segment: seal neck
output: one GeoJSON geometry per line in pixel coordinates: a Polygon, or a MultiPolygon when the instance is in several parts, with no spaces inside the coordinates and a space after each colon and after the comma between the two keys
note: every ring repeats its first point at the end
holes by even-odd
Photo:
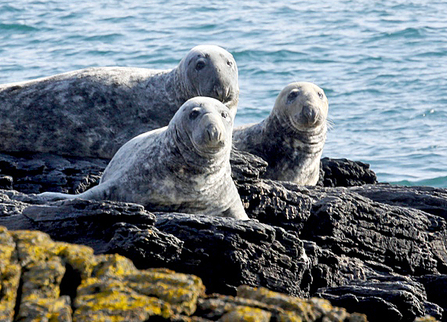
{"type": "Polygon", "coordinates": [[[185,81],[185,76],[181,74],[182,66],[183,62],[182,61],[179,65],[170,72],[169,82],[171,83],[170,85],[173,89],[175,93],[175,99],[178,108],[189,99],[191,95],[187,95],[190,91],[185,81]]]}

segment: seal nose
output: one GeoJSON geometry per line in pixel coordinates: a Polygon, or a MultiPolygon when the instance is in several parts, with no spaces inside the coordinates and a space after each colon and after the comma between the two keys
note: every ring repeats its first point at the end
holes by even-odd
{"type": "Polygon", "coordinates": [[[219,144],[223,143],[223,137],[222,133],[215,124],[209,124],[206,129],[207,141],[210,143],[214,143],[219,144]]]}
{"type": "Polygon", "coordinates": [[[316,108],[311,105],[307,104],[308,105],[304,105],[301,112],[303,118],[307,124],[311,125],[315,124],[318,120],[318,113],[316,109],[316,108]]]}

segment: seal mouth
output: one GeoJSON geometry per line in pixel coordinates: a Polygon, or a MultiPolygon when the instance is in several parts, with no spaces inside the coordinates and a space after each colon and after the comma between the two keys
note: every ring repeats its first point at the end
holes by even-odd
{"type": "Polygon", "coordinates": [[[233,93],[232,89],[230,87],[222,86],[215,86],[213,90],[213,94],[212,96],[220,101],[225,104],[228,103],[230,103],[233,99],[234,96],[233,93]]]}
{"type": "Polygon", "coordinates": [[[319,110],[314,108],[305,108],[300,112],[290,117],[291,124],[298,130],[303,131],[311,131],[317,127],[323,124],[325,120],[319,110]]]}
{"type": "Polygon", "coordinates": [[[225,144],[224,142],[220,142],[216,144],[212,145],[206,144],[199,144],[192,140],[193,145],[196,151],[201,155],[208,155],[206,156],[213,155],[217,155],[221,153],[224,150],[225,144]]]}

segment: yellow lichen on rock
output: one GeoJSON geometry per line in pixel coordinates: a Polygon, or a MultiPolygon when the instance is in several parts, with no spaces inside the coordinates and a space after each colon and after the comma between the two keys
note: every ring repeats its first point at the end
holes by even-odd
{"type": "Polygon", "coordinates": [[[14,314],[14,309],[16,302],[21,273],[21,269],[20,265],[13,263],[7,261],[2,259],[1,261],[0,268],[0,321],[12,321],[14,314]]]}
{"type": "Polygon", "coordinates": [[[127,275],[136,272],[137,270],[132,261],[120,255],[116,254],[109,254],[107,255],[100,255],[96,256],[97,260],[97,264],[93,269],[92,276],[100,278],[110,277],[117,278],[122,278],[127,275]]]}
{"type": "Polygon", "coordinates": [[[11,231],[10,234],[16,243],[16,249],[19,262],[20,265],[25,268],[29,265],[34,263],[46,261],[53,257],[58,256],[67,244],[55,242],[45,233],[37,231],[11,231]]]}
{"type": "Polygon", "coordinates": [[[11,235],[10,235],[5,227],[0,226],[0,270],[4,262],[5,263],[10,262],[11,259],[15,250],[16,245],[11,235]]]}
{"type": "Polygon", "coordinates": [[[22,301],[27,299],[28,296],[36,296],[42,298],[57,299],[60,294],[60,284],[65,272],[65,267],[59,257],[54,256],[48,259],[48,261],[43,261],[35,263],[30,263],[27,268],[23,273],[22,280],[23,280],[22,293],[22,301]]]}
{"type": "Polygon", "coordinates": [[[70,265],[83,279],[91,276],[93,269],[97,263],[97,259],[92,248],[86,246],[64,243],[58,243],[61,245],[60,250],[59,256],[63,259],[65,263],[70,265]]]}
{"type": "Polygon", "coordinates": [[[21,269],[17,262],[15,252],[16,244],[6,228],[0,226],[0,321],[11,321],[13,317],[17,294],[17,290],[20,282],[21,269]]]}
{"type": "Polygon", "coordinates": [[[271,321],[296,322],[322,320],[327,321],[335,321],[366,322],[366,317],[361,314],[348,314],[344,308],[333,307],[327,300],[315,298],[309,299],[300,299],[266,289],[240,286],[236,297],[219,295],[205,296],[205,288],[201,279],[196,276],[178,273],[167,269],[156,269],[138,270],[131,260],[116,254],[95,256],[91,248],[84,246],[52,241],[47,234],[34,231],[19,231],[9,232],[0,226],[0,321],[43,321],[55,322],[64,321],[88,322],[93,321],[145,321],[152,317],[178,321],[201,321],[207,319],[225,321],[271,321]]]}
{"type": "Polygon", "coordinates": [[[150,297],[139,294],[116,280],[103,280],[96,278],[90,278],[82,283],[78,289],[78,294],[74,303],[75,309],[73,320],[78,322],[83,321],[143,321],[147,320],[151,316],[157,315],[167,318],[173,314],[168,303],[154,297],[150,297]]]}
{"type": "Polygon", "coordinates": [[[165,301],[170,303],[173,310],[176,314],[184,314],[191,315],[196,309],[198,297],[204,294],[205,288],[200,278],[193,275],[182,274],[166,269],[147,269],[149,270],[139,271],[135,274],[131,274],[125,277],[125,284],[138,292],[150,296],[155,296],[165,301]]]}
{"type": "Polygon", "coordinates": [[[224,315],[218,321],[225,322],[269,322],[273,313],[257,308],[243,306],[239,306],[224,315]]]}
{"type": "MultiPolygon", "coordinates": [[[[342,321],[349,320],[350,314],[343,308],[333,307],[328,300],[318,298],[302,299],[275,292],[262,287],[258,288],[254,288],[247,286],[238,286],[237,296],[243,298],[256,300],[266,304],[276,306],[286,311],[293,312],[293,315],[288,314],[287,315],[281,314],[280,321],[295,321],[294,314],[298,315],[303,321],[313,321],[324,318],[329,321],[342,321]]],[[[355,317],[357,321],[367,321],[366,315],[356,314],[355,317]]]]}
{"type": "Polygon", "coordinates": [[[65,296],[56,299],[48,298],[42,298],[31,294],[26,300],[21,302],[20,309],[18,313],[16,321],[25,322],[38,322],[42,321],[61,322],[68,322],[72,321],[72,311],[69,297],[65,296]]]}

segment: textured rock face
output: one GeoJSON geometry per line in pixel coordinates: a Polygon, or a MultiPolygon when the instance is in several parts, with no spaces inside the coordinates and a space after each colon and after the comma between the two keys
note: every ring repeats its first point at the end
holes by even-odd
{"type": "MultiPolygon", "coordinates": [[[[87,158],[65,157],[47,153],[21,153],[12,154],[0,153],[0,189],[14,189],[26,193],[38,193],[48,191],[71,193],[80,193],[97,184],[101,175],[109,160],[97,158],[87,158]]],[[[321,161],[319,186],[353,186],[367,184],[373,184],[377,182],[374,172],[369,169],[369,165],[344,159],[333,159],[323,158],[321,161]]],[[[247,181],[259,179],[261,174],[267,170],[267,163],[261,158],[246,152],[233,149],[231,154],[232,176],[237,181],[247,181]]]]}
{"type": "Polygon", "coordinates": [[[53,191],[69,193],[79,193],[98,183],[101,174],[107,165],[108,160],[102,159],[86,158],[64,157],[51,154],[39,153],[5,154],[0,152],[0,189],[14,189],[26,193],[38,193],[46,191],[53,191]]]}
{"type": "Polygon", "coordinates": [[[146,321],[152,317],[170,321],[206,321],[220,319],[224,321],[246,320],[253,317],[256,321],[270,321],[271,316],[280,321],[313,321],[326,317],[333,321],[332,316],[339,316],[343,320],[366,321],[366,316],[359,314],[349,314],[344,309],[332,307],[328,301],[317,299],[304,300],[273,292],[262,288],[258,289],[242,286],[237,289],[237,297],[219,296],[205,297],[205,288],[200,278],[193,275],[182,274],[166,269],[137,270],[130,260],[119,255],[103,255],[95,256],[91,248],[84,246],[52,241],[47,234],[35,231],[20,231],[8,232],[4,227],[0,227],[0,291],[0,321],[7,321],[139,321],[146,321]]]}
{"type": "MultiPolygon", "coordinates": [[[[248,311],[243,305],[254,299],[243,298],[238,287],[243,284],[253,287],[266,287],[270,290],[291,295],[310,297],[317,296],[327,299],[350,312],[367,313],[369,321],[410,321],[428,314],[442,320],[447,307],[442,287],[447,277],[446,216],[447,190],[424,187],[403,187],[384,184],[365,184],[376,179],[366,165],[346,160],[322,160],[323,180],[328,187],[305,187],[286,182],[260,180],[259,176],[265,168],[265,162],[246,153],[233,151],[233,175],[247,213],[253,220],[243,222],[222,218],[170,213],[152,213],[138,205],[110,202],[97,202],[77,200],[46,204],[31,194],[9,190],[0,190],[0,224],[12,229],[43,230],[56,240],[92,246],[96,254],[117,253],[130,258],[139,269],[164,268],[199,276],[207,287],[207,293],[219,292],[227,295],[198,298],[196,316],[205,319],[233,320],[242,317],[247,318],[281,320],[290,313],[266,308],[267,303],[252,305],[248,311]],[[333,176],[336,170],[350,178],[342,180],[333,176]]],[[[12,263],[6,274],[2,265],[2,289],[13,288],[23,274],[20,265],[12,263]]],[[[55,269],[52,277],[42,276],[56,283],[60,277],[64,281],[63,267],[73,277],[72,269],[55,259],[52,263],[55,269]]],[[[19,187],[25,187],[36,179],[20,160],[8,159],[7,165],[16,164],[15,169],[22,169],[21,175],[28,183],[19,187]]],[[[51,310],[67,307],[71,294],[63,294],[52,302],[51,310]]],[[[50,185],[56,190],[74,188],[47,177],[46,188],[50,185]]],[[[12,187],[17,190],[18,172],[7,172],[0,166],[2,175],[12,177],[12,187]]],[[[80,174],[53,169],[64,176],[64,182],[76,182],[70,179],[80,174]]],[[[106,294],[115,294],[114,285],[101,286],[106,294]]],[[[12,295],[2,297],[2,303],[16,303],[12,295]]],[[[8,248],[10,237],[4,237],[0,246],[8,248]]],[[[140,297],[134,297],[129,303],[139,303],[140,297]]],[[[158,312],[167,312],[160,303],[158,312]]],[[[42,171],[50,171],[49,161],[42,171]]],[[[73,300],[68,305],[73,311],[73,300]]],[[[29,162],[41,162],[30,158],[29,162]]]]}

